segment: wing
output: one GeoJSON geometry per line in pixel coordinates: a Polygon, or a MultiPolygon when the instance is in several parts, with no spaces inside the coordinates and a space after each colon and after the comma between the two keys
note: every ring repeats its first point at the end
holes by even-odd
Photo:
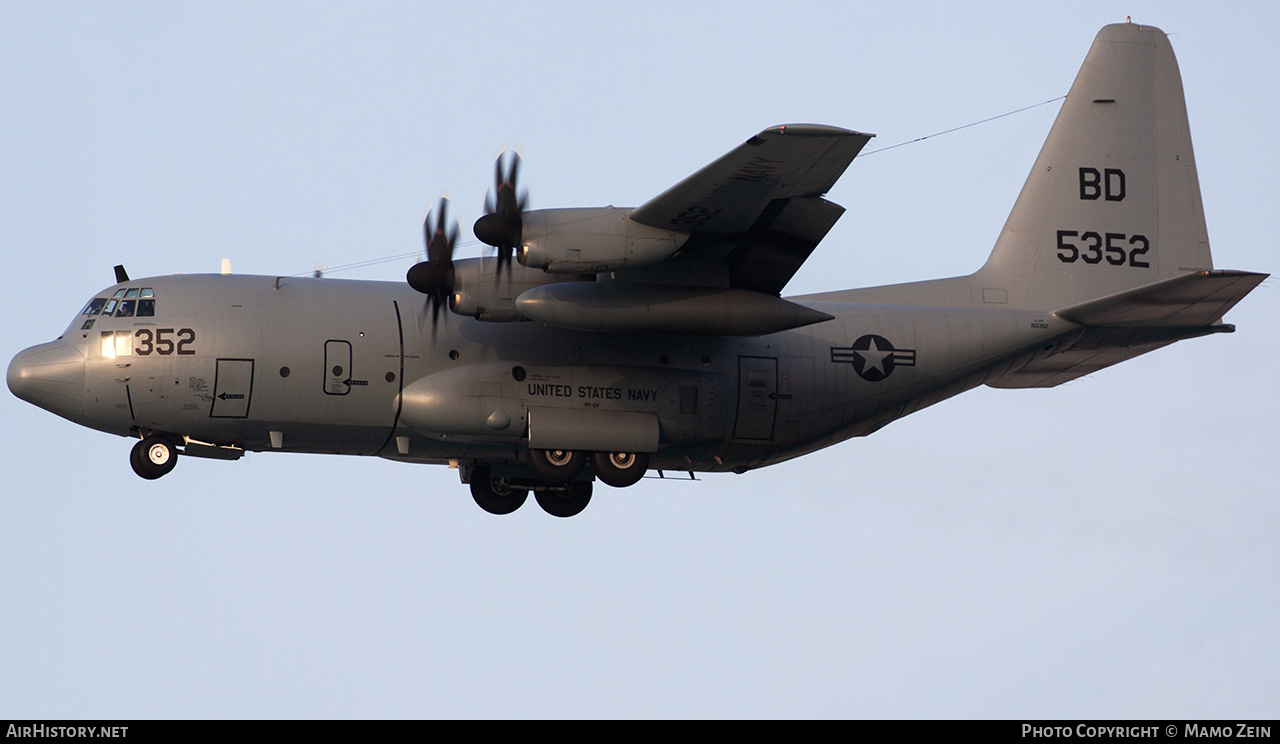
{"type": "Polygon", "coordinates": [[[722,261],[728,266],[730,287],[777,294],[843,213],[843,208],[822,198],[873,135],[823,125],[803,124],[769,128],[630,213],[631,221],[693,235],[676,256],[677,261],[722,261]]]}

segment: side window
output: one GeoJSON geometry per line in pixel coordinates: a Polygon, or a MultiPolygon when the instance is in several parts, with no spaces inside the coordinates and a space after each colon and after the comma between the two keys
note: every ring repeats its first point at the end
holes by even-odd
{"type": "Polygon", "coordinates": [[[114,358],[132,355],[132,333],[128,331],[102,331],[101,336],[101,357],[106,358],[114,358]]]}

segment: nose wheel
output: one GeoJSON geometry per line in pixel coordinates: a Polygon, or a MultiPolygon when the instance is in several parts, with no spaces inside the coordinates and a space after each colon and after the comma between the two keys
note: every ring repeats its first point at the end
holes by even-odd
{"type": "Polygon", "coordinates": [[[160,437],[148,436],[134,445],[130,454],[130,463],[136,474],[145,479],[152,480],[157,479],[170,472],[175,467],[178,455],[178,451],[172,442],[160,437]]]}

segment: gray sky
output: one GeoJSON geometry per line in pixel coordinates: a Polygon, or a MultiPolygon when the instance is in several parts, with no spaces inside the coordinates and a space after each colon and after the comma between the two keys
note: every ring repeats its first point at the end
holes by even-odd
{"type": "MultiPolygon", "coordinates": [[[[1052,390],[977,390],[911,416],[871,436],[759,472],[600,491],[582,516],[559,521],[531,504],[506,519],[482,513],[451,470],[367,459],[255,453],[234,464],[188,459],[162,481],[142,482],[127,465],[130,441],[82,429],[4,394],[0,518],[0,718],[195,717],[693,717],[1280,717],[1277,379],[1280,308],[1273,279],[1226,316],[1240,331],[1185,342],[1052,390]]],[[[534,207],[638,205],[768,125],[812,121],[878,133],[868,151],[1064,95],[1099,27],[1129,16],[1169,31],[1182,71],[1216,266],[1274,272],[1280,10],[1260,3],[1026,3],[975,9],[972,4],[644,3],[625,9],[585,4],[33,3],[0,0],[0,238],[14,311],[0,332],[2,357],[54,337],[122,262],[133,276],[215,272],[225,256],[237,273],[292,274],[420,250],[423,210],[448,188],[464,227],[478,217],[498,147],[520,145],[534,207]]],[[[1055,104],[856,161],[830,194],[848,212],[787,288],[793,294],[969,273],[984,261],[1059,107],[1055,104]]],[[[411,257],[330,276],[401,281],[411,257]]]]}

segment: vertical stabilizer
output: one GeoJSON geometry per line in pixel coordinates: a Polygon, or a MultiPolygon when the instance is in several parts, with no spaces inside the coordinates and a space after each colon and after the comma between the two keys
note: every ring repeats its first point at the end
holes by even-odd
{"type": "Polygon", "coordinates": [[[1054,310],[1212,267],[1210,253],[1180,75],[1170,43],[1161,30],[1133,23],[1105,26],[1097,36],[987,263],[973,278],[979,281],[985,297],[1003,299],[1009,307],[1054,310]]]}

